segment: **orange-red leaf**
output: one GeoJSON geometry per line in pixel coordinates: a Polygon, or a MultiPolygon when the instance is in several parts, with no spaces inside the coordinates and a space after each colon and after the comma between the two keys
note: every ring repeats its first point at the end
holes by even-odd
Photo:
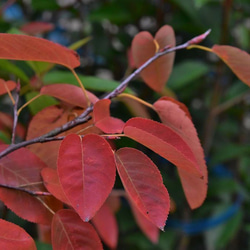
{"type": "Polygon", "coordinates": [[[160,118],[164,124],[171,128],[185,141],[192,151],[195,157],[204,178],[200,178],[188,172],[184,169],[178,168],[179,173],[184,191],[189,204],[191,208],[196,208],[200,206],[203,202],[206,197],[207,191],[207,181],[208,177],[206,164],[204,158],[204,153],[202,148],[194,125],[191,120],[188,112],[186,106],[171,98],[164,97],[157,101],[154,105],[155,109],[160,117],[160,118]]]}
{"type": "Polygon", "coordinates": [[[181,168],[198,177],[202,177],[202,173],[194,155],[190,147],[182,138],[177,132],[170,127],[152,120],[141,118],[132,118],[125,123],[124,130],[124,134],[129,137],[149,148],[174,164],[179,168],[181,168]]]}
{"type": "Polygon", "coordinates": [[[150,159],[146,155],[139,151],[135,149],[131,148],[121,148],[115,153],[116,163],[119,175],[122,181],[124,187],[129,196],[130,199],[133,203],[143,215],[155,225],[163,231],[166,222],[170,207],[170,200],[168,192],[166,188],[163,183],[161,175],[158,169],[150,159]]]}
{"type": "MultiPolygon", "coordinates": [[[[161,50],[166,46],[175,46],[175,37],[174,32],[171,26],[165,25],[157,32],[154,39],[150,33],[145,31],[138,34],[134,37],[132,44],[132,52],[135,64],[137,68],[141,66],[144,63],[150,58],[154,56],[157,51],[156,42],[161,50]]],[[[144,69],[141,73],[143,79],[149,87],[158,92],[162,91],[172,71],[173,64],[175,55],[175,53],[170,53],[159,58],[144,69]]]]}
{"type": "MultiPolygon", "coordinates": [[[[55,106],[51,106],[44,109],[35,115],[32,119],[29,125],[26,139],[29,140],[42,135],[64,124],[68,121],[68,117],[67,112],[60,108],[55,106]]],[[[30,145],[27,147],[49,166],[48,167],[52,168],[56,168],[57,158],[60,142],[58,141],[53,141],[43,144],[36,144],[30,145]]]]}
{"type": "MultiPolygon", "coordinates": [[[[54,97],[66,102],[72,105],[80,107],[85,108],[88,106],[88,101],[85,96],[82,89],[79,87],[74,85],[63,83],[59,84],[54,84],[43,86],[41,89],[40,94],[53,96],[54,97]]],[[[95,95],[88,91],[86,91],[91,102],[94,103],[98,101],[98,99],[95,95]]]]}
{"type": "Polygon", "coordinates": [[[37,249],[34,241],[30,235],[28,235],[24,229],[10,222],[0,219],[0,249],[6,249],[13,250],[11,249],[26,250],[35,250],[37,249]]]}
{"type": "Polygon", "coordinates": [[[8,91],[12,91],[14,88],[15,90],[16,84],[14,81],[8,80],[10,81],[5,81],[2,79],[0,79],[0,95],[6,94],[8,91]]]}
{"type": "Polygon", "coordinates": [[[52,245],[54,250],[59,250],[88,249],[102,250],[103,248],[100,239],[97,234],[93,227],[90,223],[84,222],[81,219],[73,210],[59,210],[54,216],[52,223],[52,245]]]}
{"type": "Polygon", "coordinates": [[[6,34],[0,33],[0,59],[18,60],[31,61],[40,61],[54,63],[62,65],[71,69],[78,67],[80,63],[78,54],[74,51],[55,43],[41,38],[33,37],[25,35],[10,34],[6,34]]]}
{"type": "Polygon", "coordinates": [[[58,199],[64,203],[69,204],[71,204],[70,203],[65,195],[61,186],[57,172],[55,169],[49,168],[48,167],[43,169],[42,168],[41,174],[45,186],[50,193],[58,199]]]}
{"type": "Polygon", "coordinates": [[[142,231],[148,238],[152,243],[157,243],[159,238],[159,234],[160,232],[157,226],[147,219],[137,208],[131,201],[130,203],[133,214],[138,225],[142,231]]]}
{"type": "Polygon", "coordinates": [[[100,208],[96,214],[92,219],[92,222],[99,235],[106,245],[112,249],[114,249],[117,247],[118,237],[118,227],[116,219],[113,213],[113,212],[108,205],[109,204],[104,203],[104,205],[100,208]]]}
{"type": "Polygon", "coordinates": [[[122,133],[124,125],[124,123],[121,119],[115,118],[110,116],[110,107],[111,101],[108,99],[104,99],[95,103],[93,111],[94,121],[96,127],[97,127],[105,133],[122,133]]]}
{"type": "Polygon", "coordinates": [[[23,32],[30,35],[34,35],[39,34],[50,31],[54,29],[54,24],[45,22],[37,22],[33,21],[35,22],[30,22],[23,25],[20,29],[23,32]]]}
{"type": "Polygon", "coordinates": [[[71,203],[72,206],[84,221],[89,221],[101,207],[111,191],[115,180],[115,164],[113,152],[107,141],[98,135],[91,134],[87,135],[82,138],[79,136],[74,134],[70,134],[62,141],[59,152],[58,163],[58,175],[64,192],[66,196],[71,203]]]}
{"type": "Polygon", "coordinates": [[[249,86],[250,86],[250,72],[249,68],[250,62],[250,55],[246,52],[235,47],[223,45],[214,45],[212,48],[212,52],[214,53],[223,60],[239,79],[249,86]]]}

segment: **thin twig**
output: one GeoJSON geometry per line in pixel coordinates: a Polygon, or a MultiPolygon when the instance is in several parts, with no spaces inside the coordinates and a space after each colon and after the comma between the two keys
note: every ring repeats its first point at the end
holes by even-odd
{"type": "Polygon", "coordinates": [[[47,192],[39,191],[34,191],[26,189],[22,187],[18,187],[2,184],[0,184],[0,187],[9,189],[13,190],[20,191],[27,193],[33,196],[51,196],[51,193],[47,192]]]}
{"type": "MultiPolygon", "coordinates": [[[[61,140],[65,137],[55,137],[59,134],[77,126],[78,125],[85,123],[91,119],[90,113],[93,111],[93,104],[90,104],[84,112],[73,120],[68,122],[60,127],[57,128],[39,137],[26,141],[17,144],[13,144],[0,153],[0,159],[5,156],[14,151],[18,149],[32,144],[58,140],[61,140]]],[[[111,92],[105,95],[102,99],[111,99],[118,96],[120,94],[126,89],[130,81],[137,77],[141,72],[141,71],[147,67],[153,62],[162,56],[174,52],[178,50],[184,49],[191,45],[201,42],[209,34],[210,30],[190,40],[183,44],[173,47],[169,47],[168,45],[164,48],[160,50],[154,56],[149,59],[142,65],[124,80],[111,92]]]]}
{"type": "Polygon", "coordinates": [[[5,81],[4,82],[4,86],[12,103],[14,106],[15,102],[15,101],[11,93],[11,92],[8,87],[5,81]]]}
{"type": "Polygon", "coordinates": [[[15,142],[16,130],[18,119],[18,108],[20,89],[20,83],[19,79],[16,86],[15,95],[16,95],[15,102],[13,108],[13,123],[12,136],[11,143],[14,144],[15,142]]]}

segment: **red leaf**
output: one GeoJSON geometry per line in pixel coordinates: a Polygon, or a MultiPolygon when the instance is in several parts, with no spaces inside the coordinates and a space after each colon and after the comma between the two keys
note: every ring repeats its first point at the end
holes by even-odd
{"type": "Polygon", "coordinates": [[[54,25],[52,23],[40,22],[34,22],[27,23],[20,27],[20,30],[25,33],[30,35],[34,35],[44,33],[50,31],[54,29],[54,25]]]}
{"type": "Polygon", "coordinates": [[[159,238],[159,232],[160,232],[158,228],[141,213],[131,201],[130,204],[135,218],[138,225],[142,231],[152,243],[157,243],[159,238]]]}
{"type": "Polygon", "coordinates": [[[18,60],[33,61],[40,61],[53,63],[60,64],[71,69],[79,66],[80,64],[79,57],[76,52],[60,45],[44,39],[25,35],[10,34],[6,34],[0,33],[0,59],[18,60]]]}
{"type": "Polygon", "coordinates": [[[44,168],[41,172],[42,177],[44,182],[44,184],[47,189],[51,194],[64,203],[69,204],[71,204],[70,203],[64,193],[60,183],[58,175],[56,170],[51,168],[44,168]]]}
{"type": "Polygon", "coordinates": [[[109,206],[105,203],[104,204],[101,208],[100,208],[96,214],[92,219],[93,224],[99,235],[104,242],[109,248],[114,249],[117,247],[118,237],[118,227],[116,219],[112,211],[109,206]]]}
{"type": "MultiPolygon", "coordinates": [[[[46,166],[41,160],[27,149],[26,148],[22,148],[11,153],[7,156],[0,159],[0,169],[1,173],[0,178],[0,184],[7,186],[21,188],[32,191],[46,191],[45,187],[41,184],[42,180],[40,175],[40,171],[46,166]]],[[[35,197],[22,191],[18,191],[5,188],[0,188],[0,198],[5,204],[8,207],[21,217],[32,222],[47,224],[49,224],[52,218],[52,214],[41,202],[53,202],[53,206],[54,205],[58,206],[52,201],[54,197],[41,197],[38,199],[35,197]]],[[[0,151],[7,147],[5,145],[0,145],[0,151]]]]}
{"type": "Polygon", "coordinates": [[[83,222],[79,216],[72,210],[61,210],[55,214],[52,223],[52,245],[54,250],[59,250],[88,249],[102,250],[103,248],[100,240],[96,232],[91,224],[86,222],[83,222]]]}
{"type": "Polygon", "coordinates": [[[122,182],[125,189],[128,194],[130,199],[142,214],[156,226],[163,230],[166,222],[170,207],[170,200],[168,192],[166,188],[163,183],[161,175],[158,169],[150,159],[145,155],[141,152],[135,149],[131,148],[123,148],[118,150],[115,154],[117,169],[122,182]]]}
{"type": "Polygon", "coordinates": [[[204,178],[200,178],[188,172],[184,169],[178,168],[179,173],[185,194],[189,204],[191,208],[196,208],[200,206],[203,202],[206,197],[207,191],[207,181],[208,177],[206,164],[204,158],[204,153],[202,148],[195,128],[189,116],[189,113],[185,105],[171,98],[164,97],[157,101],[154,106],[162,121],[166,125],[171,128],[185,141],[192,151],[195,157],[204,178]]]}
{"type": "MultiPolygon", "coordinates": [[[[44,109],[35,115],[32,119],[29,125],[26,139],[29,140],[42,135],[66,123],[69,120],[67,119],[68,115],[67,112],[62,109],[55,106],[51,106],[44,109]]],[[[60,142],[58,141],[53,141],[48,143],[40,144],[35,144],[28,146],[29,150],[30,150],[34,153],[51,168],[56,168],[57,164],[57,158],[60,142]]]]}
{"type": "Polygon", "coordinates": [[[179,168],[181,168],[198,177],[202,177],[202,173],[194,155],[188,144],[182,139],[178,133],[170,127],[167,126],[152,120],[140,118],[133,118],[126,122],[124,129],[124,133],[126,136],[131,138],[149,148],[174,164],[179,168]]]}
{"type": "Polygon", "coordinates": [[[117,210],[118,212],[121,206],[121,200],[119,196],[118,196],[112,191],[108,198],[107,197],[106,203],[112,211],[114,214],[115,212],[116,214],[117,210]]]}
{"type": "Polygon", "coordinates": [[[246,52],[235,47],[222,45],[214,45],[212,48],[212,52],[214,53],[223,60],[239,79],[249,86],[250,86],[250,72],[249,68],[250,62],[250,55],[246,52]]]}
{"type": "Polygon", "coordinates": [[[26,250],[35,250],[37,249],[34,241],[30,235],[28,235],[24,229],[10,222],[0,219],[0,249],[6,249],[13,250],[11,249],[26,250]]]}
{"type": "MultiPolygon", "coordinates": [[[[86,99],[82,89],[79,87],[74,85],[62,83],[62,84],[57,83],[59,84],[54,84],[43,86],[41,89],[40,94],[53,96],[54,97],[66,102],[72,105],[80,107],[85,108],[88,106],[88,102],[86,99]]],[[[90,92],[86,91],[91,102],[94,103],[98,101],[98,99],[95,95],[90,92]]]]}
{"type": "MultiPolygon", "coordinates": [[[[14,187],[25,186],[26,189],[35,191],[41,189],[41,184],[37,185],[32,183],[40,183],[41,181],[40,171],[46,166],[38,157],[25,148],[21,148],[11,153],[7,156],[0,159],[0,169],[1,173],[0,178],[0,183],[3,185],[8,185],[14,187]]],[[[3,151],[8,145],[0,145],[0,151],[3,151]]]]}
{"type": "Polygon", "coordinates": [[[51,224],[49,225],[37,224],[36,227],[37,225],[37,229],[38,239],[39,241],[44,243],[51,244],[51,224]]]}
{"type": "MultiPolygon", "coordinates": [[[[175,55],[175,53],[169,53],[159,58],[147,67],[141,72],[141,76],[148,86],[154,90],[158,92],[162,91],[172,71],[173,64],[175,55]]],[[[156,52],[156,47],[154,39],[150,33],[145,31],[141,32],[135,36],[132,42],[132,52],[134,60],[136,66],[139,67],[144,63],[150,58],[154,56],[156,52]]],[[[157,32],[155,36],[155,41],[159,44],[159,49],[163,49],[166,46],[175,46],[175,37],[174,32],[171,26],[165,25],[157,32]]]]}
{"type": "Polygon", "coordinates": [[[6,206],[10,209],[20,217],[31,222],[45,224],[50,225],[54,212],[62,208],[62,203],[57,200],[52,196],[48,196],[36,197],[26,193],[22,191],[18,191],[10,189],[4,188],[0,188],[0,200],[2,200],[6,206]],[[47,207],[49,207],[49,211],[47,207]]]}
{"type": "Polygon", "coordinates": [[[10,81],[5,81],[2,79],[0,79],[0,95],[6,94],[9,91],[11,91],[16,88],[16,83],[14,81],[8,80],[10,81]]]}
{"type": "Polygon", "coordinates": [[[98,135],[90,134],[82,138],[74,133],[66,137],[62,142],[60,147],[58,161],[58,173],[61,184],[65,194],[72,206],[84,221],[89,221],[101,207],[111,191],[115,180],[115,165],[113,151],[107,141],[98,135]]]}
{"type": "Polygon", "coordinates": [[[105,133],[122,133],[124,125],[124,123],[121,119],[115,118],[110,116],[110,107],[111,101],[108,99],[104,99],[95,103],[93,111],[94,121],[96,127],[97,127],[105,133]]]}

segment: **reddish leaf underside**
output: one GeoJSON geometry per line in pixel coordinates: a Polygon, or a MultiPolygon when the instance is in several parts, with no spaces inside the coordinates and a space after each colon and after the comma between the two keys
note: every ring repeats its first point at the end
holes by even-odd
{"type": "Polygon", "coordinates": [[[49,225],[37,224],[37,232],[39,241],[44,243],[51,244],[51,224],[49,225]]]}
{"type": "MultiPolygon", "coordinates": [[[[21,148],[11,153],[7,156],[0,159],[0,173],[1,171],[0,179],[0,183],[6,185],[15,186],[13,187],[25,186],[28,190],[32,190],[36,191],[41,189],[41,184],[33,185],[33,183],[40,183],[41,181],[40,171],[46,166],[40,159],[26,148],[21,148]]],[[[0,151],[3,151],[8,145],[0,145],[0,151]]]]}
{"type": "Polygon", "coordinates": [[[146,155],[139,151],[135,149],[131,148],[121,148],[115,153],[116,163],[119,175],[122,181],[124,187],[129,196],[130,199],[141,213],[149,220],[155,225],[162,230],[164,230],[165,222],[166,222],[170,207],[170,200],[168,192],[166,188],[163,183],[161,175],[158,169],[150,159],[146,155]]]}
{"type": "Polygon", "coordinates": [[[214,53],[223,60],[239,79],[249,86],[250,86],[250,72],[249,68],[250,62],[250,55],[246,52],[235,47],[223,45],[214,45],[212,48],[212,52],[214,53]]]}
{"type": "MultiPolygon", "coordinates": [[[[29,140],[38,136],[40,136],[64,124],[68,121],[68,117],[67,112],[60,108],[55,106],[51,106],[44,109],[35,115],[32,119],[29,125],[26,139],[29,140]]],[[[57,157],[60,144],[60,141],[54,141],[41,144],[36,144],[30,145],[27,147],[49,166],[48,167],[56,169],[57,164],[57,157]]]]}
{"type": "Polygon", "coordinates": [[[51,194],[64,203],[70,205],[70,203],[64,193],[60,183],[58,175],[56,170],[51,168],[45,168],[41,171],[41,175],[43,179],[44,184],[47,189],[51,194]]]}
{"type": "Polygon", "coordinates": [[[114,249],[117,247],[118,237],[118,227],[117,222],[115,216],[107,203],[103,203],[105,204],[100,208],[96,214],[92,219],[92,222],[99,235],[106,245],[112,249],[114,249]]]}
{"type": "Polygon", "coordinates": [[[91,224],[87,222],[83,222],[79,216],[72,210],[59,210],[54,216],[52,223],[52,245],[54,250],[59,250],[63,249],[67,250],[82,249],[90,249],[101,250],[103,249],[101,241],[96,232],[91,224]]]}
{"type": "Polygon", "coordinates": [[[39,34],[50,31],[54,29],[54,24],[45,22],[30,22],[28,23],[27,23],[22,26],[21,26],[20,30],[25,33],[30,35],[34,35],[39,34]]]}
{"type": "MultiPolygon", "coordinates": [[[[45,187],[41,184],[42,180],[40,175],[40,171],[46,166],[40,159],[26,148],[22,148],[11,153],[7,156],[0,159],[0,169],[1,173],[0,178],[0,184],[3,185],[13,187],[18,187],[22,188],[26,190],[35,191],[46,191],[45,187]]],[[[56,209],[58,203],[55,201],[53,197],[40,197],[39,200],[35,197],[22,191],[13,190],[6,188],[0,188],[0,198],[5,204],[8,207],[18,215],[23,218],[32,222],[47,224],[51,223],[52,213],[42,204],[48,202],[52,204],[56,209]]],[[[0,145],[0,151],[7,147],[5,145],[0,145]]]]}
{"type": "Polygon", "coordinates": [[[207,168],[204,158],[204,153],[199,140],[195,127],[190,118],[186,107],[181,103],[171,98],[164,97],[154,103],[154,107],[163,123],[174,130],[181,138],[185,141],[192,151],[196,159],[203,176],[203,178],[200,178],[188,172],[184,169],[178,168],[179,176],[180,174],[181,181],[186,197],[191,208],[196,208],[200,206],[203,202],[206,197],[207,191],[207,183],[208,179],[207,168]]]}
{"type": "Polygon", "coordinates": [[[80,65],[79,57],[76,52],[53,42],[40,38],[24,35],[10,34],[6,34],[0,33],[0,59],[18,60],[31,61],[38,61],[54,63],[59,64],[72,69],[80,65]]]}
{"type": "Polygon", "coordinates": [[[49,225],[51,222],[54,212],[62,208],[62,203],[57,200],[52,196],[39,196],[35,197],[22,191],[18,191],[10,189],[4,188],[0,188],[0,200],[2,200],[7,207],[20,217],[31,222],[49,225]],[[50,207],[51,211],[47,208],[50,207]]]}
{"type": "MultiPolygon", "coordinates": [[[[149,87],[158,92],[162,91],[172,71],[173,64],[175,55],[175,53],[170,53],[159,58],[142,71],[141,75],[143,79],[149,87]]],[[[156,52],[156,47],[154,39],[150,33],[145,31],[141,32],[135,36],[132,42],[132,52],[135,64],[137,68],[141,66],[144,63],[150,58],[154,56],[156,52]]],[[[165,25],[157,32],[155,36],[155,41],[159,44],[159,49],[163,49],[166,46],[175,46],[175,37],[174,32],[171,26],[165,25]]]]}
{"type": "Polygon", "coordinates": [[[10,81],[5,81],[2,79],[0,79],[0,95],[6,94],[8,91],[12,91],[14,88],[15,90],[16,84],[14,81],[8,80],[10,81]]]}
{"type": "Polygon", "coordinates": [[[32,250],[36,250],[36,246],[34,241],[30,235],[28,235],[24,229],[10,222],[0,219],[0,249],[9,249],[28,250],[26,249],[32,250]]]}
{"type": "Polygon", "coordinates": [[[202,177],[202,173],[194,155],[190,147],[181,137],[178,133],[170,127],[152,120],[141,118],[132,118],[125,123],[124,129],[124,133],[126,136],[131,138],[149,148],[158,154],[171,162],[178,167],[198,177],[202,177]]]}
{"type": "Polygon", "coordinates": [[[160,232],[157,226],[147,219],[136,207],[131,201],[130,203],[133,214],[138,225],[142,231],[148,238],[152,243],[157,243],[159,238],[159,234],[160,232]]]}
{"type": "MultiPolygon", "coordinates": [[[[79,87],[74,85],[63,83],[57,83],[59,84],[54,84],[43,86],[41,89],[40,94],[53,96],[54,97],[66,102],[72,105],[80,107],[85,108],[88,106],[88,101],[85,96],[82,89],[79,87]]],[[[94,103],[98,101],[98,99],[95,95],[88,91],[86,91],[88,95],[89,99],[91,103],[94,103]]]]}
{"type": "Polygon", "coordinates": [[[124,125],[124,123],[121,119],[115,118],[110,116],[110,107],[111,101],[108,99],[104,99],[95,103],[93,111],[94,122],[96,127],[97,127],[105,133],[122,133],[124,125]]]}
{"type": "Polygon", "coordinates": [[[112,210],[113,213],[116,213],[121,207],[121,201],[120,197],[115,194],[116,193],[112,191],[108,198],[107,198],[106,202],[111,210],[112,210]]]}
{"type": "Polygon", "coordinates": [[[115,165],[113,152],[110,146],[105,139],[97,135],[91,134],[87,135],[82,138],[74,133],[66,137],[62,142],[59,150],[58,165],[58,175],[64,192],[66,196],[71,203],[72,206],[84,221],[89,221],[101,207],[111,191],[115,180],[115,165]]]}

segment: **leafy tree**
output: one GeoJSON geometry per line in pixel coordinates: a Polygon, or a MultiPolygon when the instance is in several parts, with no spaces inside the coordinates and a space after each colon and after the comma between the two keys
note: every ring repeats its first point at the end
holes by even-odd
{"type": "MultiPolygon", "coordinates": [[[[206,38],[210,31],[176,45],[174,30],[170,25],[164,25],[156,32],[154,37],[147,31],[139,32],[133,39],[128,55],[129,65],[126,78],[120,82],[105,80],[80,74],[74,69],[80,66],[80,58],[74,50],[89,42],[89,37],[71,45],[70,49],[47,40],[22,34],[0,34],[0,58],[4,74],[0,80],[0,92],[3,100],[11,100],[11,105],[3,106],[4,111],[0,113],[1,120],[0,185],[0,198],[6,206],[23,219],[37,224],[40,240],[50,242],[50,230],[53,249],[71,248],[75,249],[79,246],[88,246],[93,249],[102,249],[102,243],[109,248],[116,248],[118,243],[118,226],[115,215],[118,210],[122,210],[129,205],[138,225],[151,242],[156,243],[159,239],[159,231],[164,229],[170,210],[174,211],[178,201],[179,191],[175,190],[168,193],[167,187],[171,181],[165,172],[175,173],[171,164],[175,165],[181,182],[176,188],[180,190],[181,185],[190,208],[195,209],[202,205],[207,195],[208,173],[203,150],[190,114],[187,107],[177,99],[173,91],[180,89],[194,79],[208,71],[206,66],[187,61],[176,71],[173,67],[176,51],[186,49],[200,49],[220,58],[218,65],[219,70],[223,61],[246,86],[250,85],[247,66],[250,58],[246,52],[235,47],[223,45],[202,46],[198,44],[206,38]],[[186,70],[185,80],[177,74],[186,70]],[[35,72],[32,78],[27,71],[35,72]],[[199,68],[192,74],[193,67],[199,68]],[[25,116],[29,107],[29,117],[25,116]],[[138,81],[139,75],[144,83],[138,81]],[[25,127],[20,120],[26,121],[25,127]],[[146,96],[141,90],[147,90],[146,96]],[[169,89],[166,81],[173,88],[169,89]],[[11,107],[11,112],[6,107],[11,107]]],[[[19,227],[1,219],[1,227],[9,229],[1,235],[1,248],[11,248],[19,236],[21,249],[36,249],[33,239],[19,227]]],[[[206,125],[211,127],[211,132],[205,128],[205,155],[212,149],[208,138],[212,133],[216,116],[246,96],[247,86],[239,99],[234,99],[212,109],[206,125]]],[[[50,23],[34,22],[20,27],[22,33],[46,32],[54,28],[50,23]]],[[[114,8],[121,11],[125,16],[127,5],[122,1],[118,8],[115,1],[105,6],[100,6],[99,11],[94,11],[90,17],[97,22],[102,19],[102,12],[114,8]]],[[[240,148],[235,154],[241,154],[248,151],[248,147],[240,148]]],[[[124,19],[115,19],[115,14],[112,23],[122,24],[124,19]]],[[[239,224],[242,218],[241,213],[232,223],[239,224]]],[[[213,164],[219,162],[218,157],[210,157],[213,164]]],[[[235,210],[241,202],[241,196],[236,203],[235,210]]],[[[225,239],[234,232],[225,232],[225,239]]],[[[183,10],[191,15],[190,11],[183,5],[183,10]]],[[[212,98],[216,103],[218,97],[214,94],[212,98]]],[[[42,9],[42,4],[32,3],[42,9]]]]}

